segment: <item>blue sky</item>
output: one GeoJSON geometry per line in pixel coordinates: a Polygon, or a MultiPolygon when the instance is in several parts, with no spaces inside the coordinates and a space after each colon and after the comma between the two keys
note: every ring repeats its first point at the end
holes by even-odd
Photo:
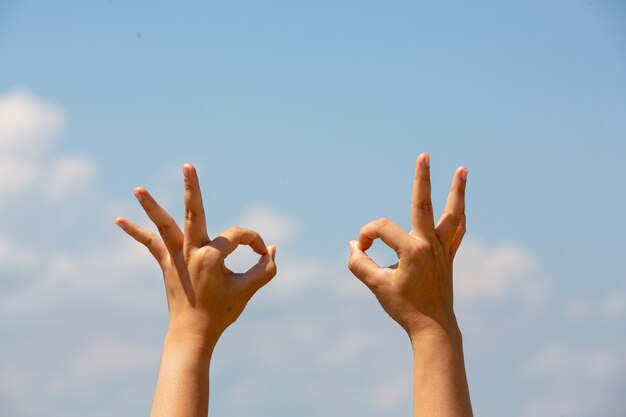
{"type": "MultiPolygon", "coordinates": [[[[278,246],[279,273],[218,344],[212,371],[211,415],[383,416],[411,414],[410,347],[400,328],[387,318],[363,285],[346,271],[348,242],[364,223],[383,215],[407,227],[413,163],[420,151],[431,152],[434,206],[441,210],[454,168],[468,165],[468,234],[456,261],[456,308],[464,335],[470,386],[476,415],[545,416],[623,416],[626,384],[626,275],[624,271],[626,190],[626,6],[621,1],[457,2],[194,2],[100,1],[0,1],[0,328],[0,414],[32,416],[124,415],[148,413],[166,322],[166,308],[159,271],[148,255],[112,223],[119,214],[147,224],[131,193],[136,185],[146,186],[179,219],[182,211],[181,163],[196,163],[203,188],[210,232],[214,234],[233,224],[255,227],[278,246]]],[[[393,262],[393,255],[378,244],[372,255],[381,262],[393,262]]],[[[241,269],[254,260],[244,251],[230,262],[241,269]]]]}

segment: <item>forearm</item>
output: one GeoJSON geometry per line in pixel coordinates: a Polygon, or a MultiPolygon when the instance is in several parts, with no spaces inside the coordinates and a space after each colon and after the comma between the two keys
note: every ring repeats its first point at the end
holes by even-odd
{"type": "Polygon", "coordinates": [[[464,362],[461,332],[456,324],[446,329],[438,328],[412,335],[411,339],[414,358],[414,417],[472,417],[472,412],[464,362]]]}
{"type": "Polygon", "coordinates": [[[194,335],[182,335],[170,330],[165,339],[160,369],[151,412],[151,417],[204,417],[208,415],[209,382],[209,370],[211,357],[217,338],[207,338],[194,335]]]}

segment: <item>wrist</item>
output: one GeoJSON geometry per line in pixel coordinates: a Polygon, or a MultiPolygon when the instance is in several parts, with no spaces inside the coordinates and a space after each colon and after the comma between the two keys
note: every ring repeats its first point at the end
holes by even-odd
{"type": "Polygon", "coordinates": [[[450,346],[462,346],[462,335],[455,317],[453,317],[449,320],[443,321],[438,321],[430,320],[417,326],[406,329],[414,349],[418,348],[450,346]]]}
{"type": "Polygon", "coordinates": [[[199,359],[210,359],[221,333],[216,331],[198,332],[175,323],[170,323],[165,337],[164,346],[165,349],[178,351],[190,357],[195,357],[199,359]]]}

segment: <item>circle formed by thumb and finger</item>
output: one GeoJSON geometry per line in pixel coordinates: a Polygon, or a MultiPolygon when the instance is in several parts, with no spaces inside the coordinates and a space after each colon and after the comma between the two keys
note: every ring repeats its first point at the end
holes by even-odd
{"type": "Polygon", "coordinates": [[[276,247],[272,245],[268,247],[266,253],[259,259],[258,263],[252,266],[249,270],[242,274],[237,274],[243,283],[254,292],[255,292],[268,283],[276,275],[277,269],[275,261],[276,247]]]}

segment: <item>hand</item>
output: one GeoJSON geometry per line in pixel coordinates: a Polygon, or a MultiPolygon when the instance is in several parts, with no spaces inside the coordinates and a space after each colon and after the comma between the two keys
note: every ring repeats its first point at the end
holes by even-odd
{"type": "Polygon", "coordinates": [[[465,232],[465,187],[468,170],[461,166],[454,174],[450,191],[444,212],[435,228],[431,198],[429,155],[424,153],[417,158],[411,208],[412,230],[408,233],[391,221],[383,218],[366,224],[360,231],[359,239],[350,243],[349,269],[374,293],[384,310],[413,337],[433,329],[448,331],[458,329],[453,309],[452,266],[453,259],[465,232]],[[400,262],[387,268],[380,268],[365,252],[378,237],[396,252],[400,262]]]}
{"type": "Polygon", "coordinates": [[[144,188],[136,188],[134,193],[139,202],[160,233],[160,238],[150,231],[135,224],[124,218],[118,218],[116,222],[126,233],[147,247],[159,264],[163,272],[169,309],[170,320],[168,334],[185,335],[216,341],[223,331],[238,318],[254,293],[272,279],[276,275],[275,246],[267,247],[257,232],[233,226],[212,240],[207,234],[205,217],[197,173],[192,165],[185,164],[183,168],[185,213],[184,234],[172,218],[144,188]],[[257,264],[244,273],[234,273],[225,266],[224,260],[239,245],[248,245],[261,257],[257,264]]]}

